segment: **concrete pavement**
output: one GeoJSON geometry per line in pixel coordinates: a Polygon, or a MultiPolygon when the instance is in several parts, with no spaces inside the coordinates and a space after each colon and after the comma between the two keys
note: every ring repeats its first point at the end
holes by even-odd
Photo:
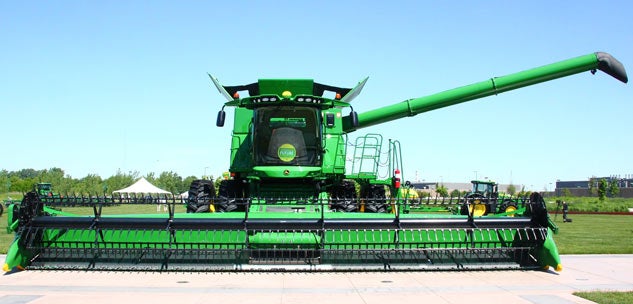
{"type": "Polygon", "coordinates": [[[560,274],[552,271],[476,271],[454,272],[393,272],[357,273],[151,273],[117,272],[51,271],[27,271],[1,276],[0,281],[0,303],[92,303],[238,303],[343,303],[347,304],[364,303],[537,303],[553,304],[564,303],[593,303],[572,295],[574,291],[610,290],[633,291],[633,255],[566,255],[562,257],[564,269],[560,274]]]}

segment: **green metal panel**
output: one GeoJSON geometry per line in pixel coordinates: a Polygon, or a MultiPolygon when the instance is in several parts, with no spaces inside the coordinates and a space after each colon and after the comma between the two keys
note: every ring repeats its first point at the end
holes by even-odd
{"type": "Polygon", "coordinates": [[[303,232],[259,232],[248,237],[249,243],[252,249],[271,248],[310,248],[317,249],[321,243],[321,237],[315,233],[303,232]]]}
{"type": "Polygon", "coordinates": [[[235,108],[233,134],[231,144],[231,163],[230,172],[249,172],[253,166],[253,162],[251,154],[251,148],[252,144],[251,137],[251,123],[253,115],[253,111],[245,108],[235,108]]]}
{"type": "Polygon", "coordinates": [[[346,150],[345,141],[342,136],[341,109],[339,108],[332,108],[322,111],[323,130],[322,141],[322,148],[327,152],[323,154],[322,165],[322,170],[323,174],[345,174],[345,156],[346,150]],[[334,116],[334,126],[326,126],[325,121],[328,114],[334,116]]]}
{"type": "Polygon", "coordinates": [[[313,177],[318,176],[321,171],[321,167],[295,166],[257,166],[253,168],[253,172],[260,177],[277,178],[298,178],[313,177]]]}
{"type": "Polygon", "coordinates": [[[258,79],[260,95],[271,94],[282,96],[283,91],[289,91],[293,96],[305,94],[306,95],[313,95],[313,79],[258,79]]]}

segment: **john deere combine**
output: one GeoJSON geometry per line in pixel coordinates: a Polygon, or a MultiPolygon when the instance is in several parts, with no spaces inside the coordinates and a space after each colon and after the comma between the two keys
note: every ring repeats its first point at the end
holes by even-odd
{"type": "Polygon", "coordinates": [[[224,86],[211,76],[213,83],[227,100],[218,116],[217,125],[223,127],[226,117],[224,106],[235,107],[230,158],[230,178],[221,182],[218,191],[210,181],[199,180],[192,183],[185,212],[175,212],[181,200],[168,197],[44,197],[31,192],[10,212],[9,227],[17,236],[7,255],[4,271],[27,268],[42,269],[196,270],[200,271],[225,270],[275,271],[306,270],[391,270],[522,268],[562,267],[552,235],[556,227],[550,222],[543,199],[536,193],[521,202],[511,216],[496,214],[481,216],[470,214],[427,214],[411,212],[405,183],[401,184],[402,166],[398,141],[389,141],[384,152],[382,136],[375,134],[363,135],[353,142],[346,135],[363,128],[585,71],[601,70],[623,82],[627,82],[626,72],[619,62],[606,53],[595,53],[419,98],[412,99],[359,114],[352,109],[351,102],[361,91],[367,79],[350,89],[321,84],[308,79],[261,79],[257,82],[238,86],[224,86]],[[121,210],[132,205],[167,203],[170,212],[159,214],[106,214],[105,210],[121,210]],[[81,216],[69,211],[72,206],[90,210],[90,215],[81,216]],[[384,165],[390,174],[382,176],[380,168],[384,165]],[[388,160],[379,160],[381,154],[388,154],[388,160]]]}

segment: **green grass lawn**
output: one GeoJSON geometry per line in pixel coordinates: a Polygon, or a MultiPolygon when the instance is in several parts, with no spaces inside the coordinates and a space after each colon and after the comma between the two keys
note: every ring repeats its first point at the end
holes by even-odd
{"type": "MultiPolygon", "coordinates": [[[[555,218],[555,222],[559,227],[559,233],[554,238],[561,254],[633,254],[633,216],[629,215],[605,215],[576,214],[568,216],[574,221],[564,224],[560,215],[555,218]]],[[[633,303],[633,291],[623,292],[610,292],[597,291],[593,292],[576,292],[575,295],[600,304],[633,303]]]]}
{"type": "Polygon", "coordinates": [[[601,292],[595,291],[597,292],[576,292],[572,294],[594,302],[601,304],[612,304],[629,303],[633,303],[633,291],[621,292],[601,292]]]}
{"type": "Polygon", "coordinates": [[[555,218],[555,222],[559,227],[559,233],[554,236],[560,254],[633,254],[633,216],[629,215],[603,215],[581,214],[574,214],[569,216],[574,222],[564,224],[560,215],[555,218]]]}

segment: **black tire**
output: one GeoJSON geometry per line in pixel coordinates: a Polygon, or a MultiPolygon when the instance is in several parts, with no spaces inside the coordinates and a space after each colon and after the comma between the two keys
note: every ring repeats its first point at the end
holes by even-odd
{"type": "Polygon", "coordinates": [[[4,205],[2,204],[0,204],[0,216],[2,216],[4,212],[4,205]]]}
{"type": "Polygon", "coordinates": [[[339,185],[335,186],[334,189],[330,192],[331,204],[331,209],[335,211],[348,212],[354,212],[358,211],[358,206],[357,197],[354,184],[352,181],[344,181],[339,185]]]}
{"type": "Polygon", "coordinates": [[[361,198],[364,200],[365,212],[380,213],[386,213],[388,209],[385,187],[382,185],[369,185],[361,189],[361,198]]]}
{"type": "Polygon", "coordinates": [[[188,193],[187,208],[187,213],[201,213],[210,211],[210,205],[212,204],[215,197],[215,189],[213,181],[207,180],[195,180],[190,184],[190,189],[188,193]]]}
{"type": "Polygon", "coordinates": [[[509,211],[508,209],[512,207],[514,208],[514,210],[518,209],[518,207],[517,203],[511,200],[505,200],[501,206],[499,213],[504,213],[509,211]]]}
{"type": "Polygon", "coordinates": [[[474,194],[467,195],[464,200],[460,207],[460,214],[463,215],[469,215],[470,213],[471,206],[475,205],[476,204],[482,204],[485,206],[485,210],[482,215],[486,215],[490,212],[490,208],[489,204],[483,195],[476,193],[472,193],[474,194]],[[476,203],[475,202],[475,201],[480,201],[476,203]]]}
{"type": "Polygon", "coordinates": [[[222,180],[219,187],[217,200],[216,198],[215,203],[215,207],[217,212],[223,212],[242,211],[242,212],[246,210],[246,204],[247,200],[245,198],[242,184],[240,180],[222,180]]]}

